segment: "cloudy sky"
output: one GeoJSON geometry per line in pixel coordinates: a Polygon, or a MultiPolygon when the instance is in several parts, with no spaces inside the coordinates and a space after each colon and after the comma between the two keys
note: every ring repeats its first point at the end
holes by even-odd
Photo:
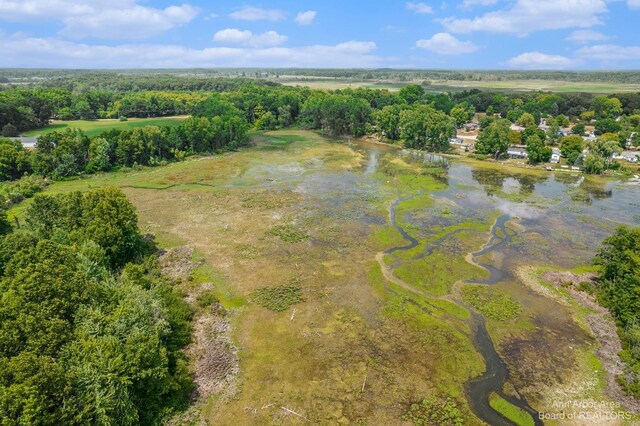
{"type": "Polygon", "coordinates": [[[104,68],[273,67],[373,67],[531,69],[640,69],[640,0],[454,0],[414,2],[376,0],[272,1],[254,2],[185,0],[0,0],[0,67],[104,68]]]}

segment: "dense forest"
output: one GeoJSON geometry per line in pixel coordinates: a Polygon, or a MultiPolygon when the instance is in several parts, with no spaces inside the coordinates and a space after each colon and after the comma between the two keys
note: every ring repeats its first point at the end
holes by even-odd
{"type": "Polygon", "coordinates": [[[623,346],[621,357],[627,368],[625,374],[617,379],[628,392],[640,399],[640,229],[622,227],[617,230],[615,234],[605,239],[595,259],[594,263],[601,268],[601,282],[595,286],[595,291],[599,301],[603,306],[607,307],[616,321],[623,346]]]}
{"type": "Polygon", "coordinates": [[[181,350],[190,340],[192,314],[189,307],[160,274],[152,245],[139,234],[135,209],[118,188],[107,187],[83,193],[75,192],[52,196],[37,196],[26,212],[27,225],[13,231],[4,217],[1,228],[0,249],[0,416],[2,425],[23,424],[113,424],[157,424],[158,420],[187,405],[192,385],[185,356],[181,350]]]}

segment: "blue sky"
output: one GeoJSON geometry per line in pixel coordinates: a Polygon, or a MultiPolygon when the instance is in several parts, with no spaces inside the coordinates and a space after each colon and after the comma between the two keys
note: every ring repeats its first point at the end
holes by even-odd
{"type": "Polygon", "coordinates": [[[303,67],[521,69],[640,69],[640,0],[453,0],[416,2],[342,0],[253,2],[180,0],[0,0],[0,67],[104,68],[275,67],[303,67]]]}

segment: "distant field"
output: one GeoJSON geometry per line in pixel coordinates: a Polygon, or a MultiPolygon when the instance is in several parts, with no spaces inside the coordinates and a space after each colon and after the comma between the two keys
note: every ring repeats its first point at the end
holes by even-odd
{"type": "Polygon", "coordinates": [[[354,81],[346,79],[330,79],[312,80],[308,81],[291,79],[293,80],[278,80],[279,83],[289,86],[295,86],[308,87],[314,89],[324,89],[333,90],[349,88],[361,88],[384,89],[391,91],[399,91],[401,88],[410,83],[375,82],[367,81],[354,81]]]}
{"type": "Polygon", "coordinates": [[[640,84],[609,83],[593,82],[573,82],[549,80],[512,80],[508,81],[435,81],[431,83],[435,86],[466,89],[471,88],[502,90],[519,90],[526,91],[539,90],[557,92],[575,92],[598,93],[631,92],[640,91],[640,84]]]}
{"type": "MultiPolygon", "coordinates": [[[[606,94],[618,92],[640,92],[640,84],[611,83],[595,82],[574,82],[555,80],[525,80],[483,81],[435,80],[427,80],[431,85],[433,91],[461,90],[476,88],[479,89],[513,91],[539,91],[537,90],[556,92],[581,92],[599,94],[606,94]]],[[[408,84],[422,84],[423,80],[408,81],[404,82],[368,81],[335,78],[335,79],[322,78],[314,79],[309,76],[309,80],[303,79],[281,79],[276,81],[289,86],[304,86],[316,89],[324,89],[333,90],[349,88],[369,88],[386,89],[390,91],[397,91],[408,84]]]]}
{"type": "Polygon", "coordinates": [[[145,119],[143,118],[133,118],[122,122],[116,119],[88,120],[57,121],[44,128],[33,130],[23,133],[23,136],[36,136],[63,130],[70,128],[80,129],[90,137],[96,136],[110,129],[120,129],[127,130],[147,126],[175,126],[180,124],[188,116],[178,116],[174,117],[152,118],[145,119]]]}

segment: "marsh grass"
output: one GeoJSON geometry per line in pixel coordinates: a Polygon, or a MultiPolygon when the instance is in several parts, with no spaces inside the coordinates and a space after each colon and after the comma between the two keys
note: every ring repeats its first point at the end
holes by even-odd
{"type": "Polygon", "coordinates": [[[481,312],[486,316],[497,321],[502,321],[504,322],[513,320],[517,318],[523,310],[522,305],[515,299],[504,292],[504,291],[482,285],[465,285],[461,291],[464,302],[470,305],[481,312]]]}
{"type": "Polygon", "coordinates": [[[495,393],[492,393],[489,400],[490,406],[497,411],[502,414],[518,426],[534,426],[535,423],[530,415],[522,410],[514,406],[495,393]]]}
{"type": "Polygon", "coordinates": [[[274,311],[283,311],[296,304],[304,301],[301,288],[299,286],[292,284],[272,287],[263,287],[255,291],[250,295],[249,300],[261,306],[274,311]]]}
{"type": "Polygon", "coordinates": [[[301,242],[308,239],[309,235],[304,232],[293,225],[289,224],[280,224],[274,226],[267,232],[269,235],[277,237],[284,241],[288,243],[296,243],[301,242]]]}

